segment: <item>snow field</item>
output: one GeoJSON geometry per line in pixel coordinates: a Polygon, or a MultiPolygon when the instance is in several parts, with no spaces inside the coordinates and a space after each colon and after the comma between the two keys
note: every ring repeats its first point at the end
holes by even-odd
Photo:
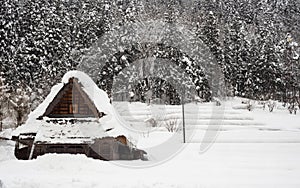
{"type": "MultiPolygon", "coordinates": [[[[0,178],[4,187],[14,188],[29,187],[40,188],[38,187],[48,188],[56,186],[77,188],[84,187],[88,188],[101,187],[143,187],[152,187],[156,188],[173,187],[211,187],[215,188],[228,187],[236,188],[251,187],[273,188],[274,187],[286,187],[293,188],[299,187],[300,183],[299,175],[300,171],[300,144],[257,144],[219,143],[214,145],[208,152],[199,155],[199,144],[187,144],[183,151],[167,162],[150,168],[134,169],[120,167],[113,162],[109,162],[90,159],[82,155],[60,155],[54,154],[42,156],[30,161],[25,161],[9,160],[1,163],[0,168],[0,178]]],[[[144,163],[148,161],[117,161],[117,162],[129,164],[144,163]]]]}
{"type": "Polygon", "coordinates": [[[181,106],[149,106],[139,103],[114,102],[114,107],[130,128],[138,130],[139,138],[136,147],[147,150],[149,157],[149,161],[103,161],[90,159],[83,155],[68,155],[49,154],[30,161],[16,160],[13,155],[14,142],[0,141],[0,188],[31,188],[70,187],[75,188],[79,187],[96,188],[100,187],[145,188],[151,187],[158,188],[172,187],[177,188],[253,188],[272,188],[277,187],[296,188],[300,187],[300,115],[289,115],[286,110],[276,110],[272,113],[258,108],[251,112],[241,109],[232,109],[241,102],[236,98],[225,103],[224,107],[214,107],[214,103],[200,104],[187,104],[185,113],[188,143],[183,145],[181,129],[177,133],[167,131],[162,123],[159,127],[149,127],[145,119],[154,117],[160,120],[167,121],[181,117],[181,106]],[[177,149],[175,153],[164,159],[172,145],[177,149]],[[207,142],[211,146],[203,152],[199,149],[207,142]]]}

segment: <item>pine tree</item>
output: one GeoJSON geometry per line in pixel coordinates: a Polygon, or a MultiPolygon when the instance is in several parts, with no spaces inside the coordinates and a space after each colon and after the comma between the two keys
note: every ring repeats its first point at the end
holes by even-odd
{"type": "Polygon", "coordinates": [[[282,61],[284,62],[283,68],[284,66],[283,73],[283,81],[285,85],[285,95],[288,101],[292,101],[296,102],[298,95],[298,99],[300,94],[299,89],[299,67],[300,62],[299,53],[299,48],[298,43],[294,41],[294,40],[290,34],[286,35],[286,39],[280,42],[280,48],[282,61]]]}
{"type": "Polygon", "coordinates": [[[7,90],[6,86],[4,82],[5,79],[0,76],[0,131],[4,130],[3,129],[3,121],[5,118],[5,110],[4,106],[6,101],[7,101],[7,90]]]}

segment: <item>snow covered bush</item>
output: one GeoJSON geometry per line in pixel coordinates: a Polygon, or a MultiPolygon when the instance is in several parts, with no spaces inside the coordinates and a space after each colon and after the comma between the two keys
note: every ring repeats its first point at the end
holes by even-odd
{"type": "Polygon", "coordinates": [[[246,107],[248,111],[253,111],[255,107],[255,101],[248,100],[246,104],[248,105],[246,107]]]}
{"type": "Polygon", "coordinates": [[[158,125],[158,121],[153,117],[146,119],[145,122],[148,126],[153,127],[157,127],[158,125]]]}
{"type": "Polygon", "coordinates": [[[247,109],[248,111],[252,111],[254,109],[254,105],[250,103],[248,104],[247,105],[247,109]]]}
{"type": "Polygon", "coordinates": [[[213,100],[216,104],[216,106],[221,106],[221,100],[219,98],[213,97],[213,100]]]}
{"type": "Polygon", "coordinates": [[[295,103],[291,103],[290,105],[289,103],[288,109],[290,114],[294,114],[293,113],[296,115],[298,108],[298,107],[295,103]]]}
{"type": "Polygon", "coordinates": [[[272,100],[269,100],[267,103],[268,108],[270,112],[274,112],[273,111],[276,106],[276,102],[272,100]]]}

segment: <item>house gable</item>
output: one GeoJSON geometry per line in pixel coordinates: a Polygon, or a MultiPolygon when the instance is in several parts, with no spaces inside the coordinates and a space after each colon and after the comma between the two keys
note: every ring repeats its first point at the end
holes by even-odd
{"type": "Polygon", "coordinates": [[[60,91],[57,94],[51,103],[50,103],[42,117],[47,116],[45,117],[56,118],[85,118],[90,117],[99,118],[103,116],[104,114],[103,113],[98,111],[96,107],[82,88],[80,83],[78,83],[78,79],[76,78],[70,78],[68,83],[64,85],[60,91]]]}

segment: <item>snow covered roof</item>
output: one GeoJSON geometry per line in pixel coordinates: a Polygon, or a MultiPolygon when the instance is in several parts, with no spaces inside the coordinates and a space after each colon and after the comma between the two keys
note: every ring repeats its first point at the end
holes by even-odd
{"type": "MultiPolygon", "coordinates": [[[[108,136],[115,136],[123,135],[129,138],[133,138],[124,127],[124,121],[120,117],[111,104],[107,93],[97,87],[93,80],[86,74],[80,71],[70,71],[63,76],[62,82],[52,87],[51,91],[45,99],[34,111],[30,113],[28,119],[25,124],[17,128],[13,133],[13,135],[17,136],[21,133],[37,133],[36,141],[45,141],[51,143],[59,143],[89,141],[94,138],[100,138],[108,136]],[[81,119],[81,122],[77,122],[73,124],[69,122],[62,124],[53,123],[52,118],[44,117],[41,120],[39,117],[43,116],[47,108],[54,99],[63,86],[68,83],[70,78],[77,78],[82,87],[83,90],[94,104],[98,111],[107,114],[103,117],[99,118],[93,118],[81,119]]],[[[68,120],[68,118],[63,118],[60,120],[68,120]]],[[[59,120],[59,118],[55,118],[55,120],[59,120]]]]}

